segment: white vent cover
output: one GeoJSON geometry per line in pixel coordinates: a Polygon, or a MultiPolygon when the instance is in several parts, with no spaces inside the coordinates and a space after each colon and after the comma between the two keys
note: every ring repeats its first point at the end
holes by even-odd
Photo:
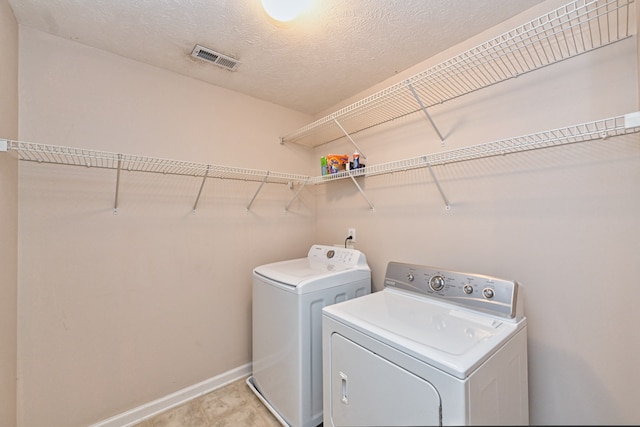
{"type": "Polygon", "coordinates": [[[240,62],[235,59],[212,50],[207,48],[196,44],[191,54],[191,56],[216,65],[231,71],[235,71],[237,68],[240,62]]]}

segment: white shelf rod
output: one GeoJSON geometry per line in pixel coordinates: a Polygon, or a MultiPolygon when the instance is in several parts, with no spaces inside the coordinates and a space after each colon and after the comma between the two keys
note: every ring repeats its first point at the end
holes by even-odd
{"type": "Polygon", "coordinates": [[[192,212],[195,213],[205,182],[211,169],[211,165],[207,165],[207,169],[202,179],[197,196],[192,209],[192,212]]]}
{"type": "Polygon", "coordinates": [[[335,123],[349,140],[356,149],[361,156],[365,159],[367,158],[360,148],[352,138],[349,134],[335,118],[333,119],[335,123]]]}
{"type": "Polygon", "coordinates": [[[302,184],[295,194],[291,201],[289,203],[285,208],[285,212],[288,212],[289,208],[298,197],[301,192],[310,179],[310,177],[308,177],[302,184]]]}
{"type": "Polygon", "coordinates": [[[407,80],[406,82],[408,87],[412,93],[419,105],[429,121],[431,125],[436,132],[441,142],[441,145],[444,146],[445,144],[444,138],[433,120],[431,116],[428,112],[426,107],[423,103],[420,97],[410,82],[407,80]]]}
{"type": "Polygon", "coordinates": [[[264,185],[266,183],[270,173],[271,172],[267,171],[261,183],[253,197],[246,208],[247,213],[250,209],[256,198],[259,192],[260,192],[264,185]]]}

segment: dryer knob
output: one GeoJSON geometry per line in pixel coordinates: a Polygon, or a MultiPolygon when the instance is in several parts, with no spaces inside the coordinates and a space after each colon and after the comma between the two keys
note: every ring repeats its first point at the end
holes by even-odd
{"type": "Polygon", "coordinates": [[[482,292],[484,297],[488,299],[489,299],[493,298],[495,294],[493,289],[491,288],[484,288],[482,292]]]}
{"type": "Polygon", "coordinates": [[[407,280],[410,282],[414,281],[414,275],[410,273],[407,276],[407,280]]]}
{"type": "Polygon", "coordinates": [[[430,279],[429,284],[430,288],[434,291],[439,291],[443,289],[445,284],[445,280],[443,276],[437,275],[435,275],[430,279]]]}

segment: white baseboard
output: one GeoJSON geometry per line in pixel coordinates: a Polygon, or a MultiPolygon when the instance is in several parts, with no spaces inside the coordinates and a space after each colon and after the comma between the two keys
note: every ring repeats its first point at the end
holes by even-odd
{"type": "Polygon", "coordinates": [[[94,424],[88,427],[129,427],[166,410],[174,407],[210,392],[239,379],[251,374],[253,366],[249,363],[221,374],[194,385],[190,386],[161,398],[94,424]]]}

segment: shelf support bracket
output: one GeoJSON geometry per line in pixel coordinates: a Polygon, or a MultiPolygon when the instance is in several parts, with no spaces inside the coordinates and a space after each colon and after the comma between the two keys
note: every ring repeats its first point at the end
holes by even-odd
{"type": "Polygon", "coordinates": [[[365,199],[369,205],[372,211],[375,211],[375,208],[369,199],[364,192],[361,187],[357,182],[355,178],[352,174],[349,174],[349,176],[359,191],[365,199]]]}
{"type": "Polygon", "coordinates": [[[114,202],[113,203],[113,213],[114,215],[118,215],[118,194],[120,191],[120,172],[122,169],[122,154],[118,154],[118,170],[116,173],[116,197],[114,202]]]}
{"type": "Polygon", "coordinates": [[[450,204],[446,196],[443,191],[441,186],[431,166],[431,164],[427,163],[427,166],[430,173],[433,179],[442,198],[445,204],[445,208],[446,210],[450,210],[451,208],[450,204]]]}
{"type": "Polygon", "coordinates": [[[289,208],[298,197],[302,190],[308,182],[310,178],[309,176],[302,184],[295,194],[293,198],[285,208],[285,212],[288,212],[289,208]]]}
{"type": "Polygon", "coordinates": [[[407,85],[410,90],[424,113],[432,126],[438,135],[441,141],[441,145],[444,146],[445,142],[444,138],[440,132],[432,118],[428,112],[425,105],[423,103],[417,92],[414,88],[412,84],[407,81],[407,85]]]}
{"type": "Polygon", "coordinates": [[[249,211],[257,196],[263,187],[265,183],[266,183],[270,173],[271,172],[267,171],[265,176],[253,197],[246,208],[247,213],[249,211]]]}
{"type": "Polygon", "coordinates": [[[117,165],[116,186],[115,192],[114,211],[114,215],[118,215],[118,204],[119,190],[120,176],[122,160],[122,154],[117,154],[118,160],[117,165]]]}
{"type": "Polygon", "coordinates": [[[365,159],[367,159],[366,155],[365,155],[357,144],[346,131],[338,121],[334,118],[333,120],[340,129],[350,141],[352,144],[356,149],[361,156],[365,159]]]}
{"type": "Polygon", "coordinates": [[[202,180],[194,205],[193,204],[192,212],[195,213],[205,182],[208,177],[209,172],[211,168],[211,165],[207,165],[207,168],[202,180]]]}

